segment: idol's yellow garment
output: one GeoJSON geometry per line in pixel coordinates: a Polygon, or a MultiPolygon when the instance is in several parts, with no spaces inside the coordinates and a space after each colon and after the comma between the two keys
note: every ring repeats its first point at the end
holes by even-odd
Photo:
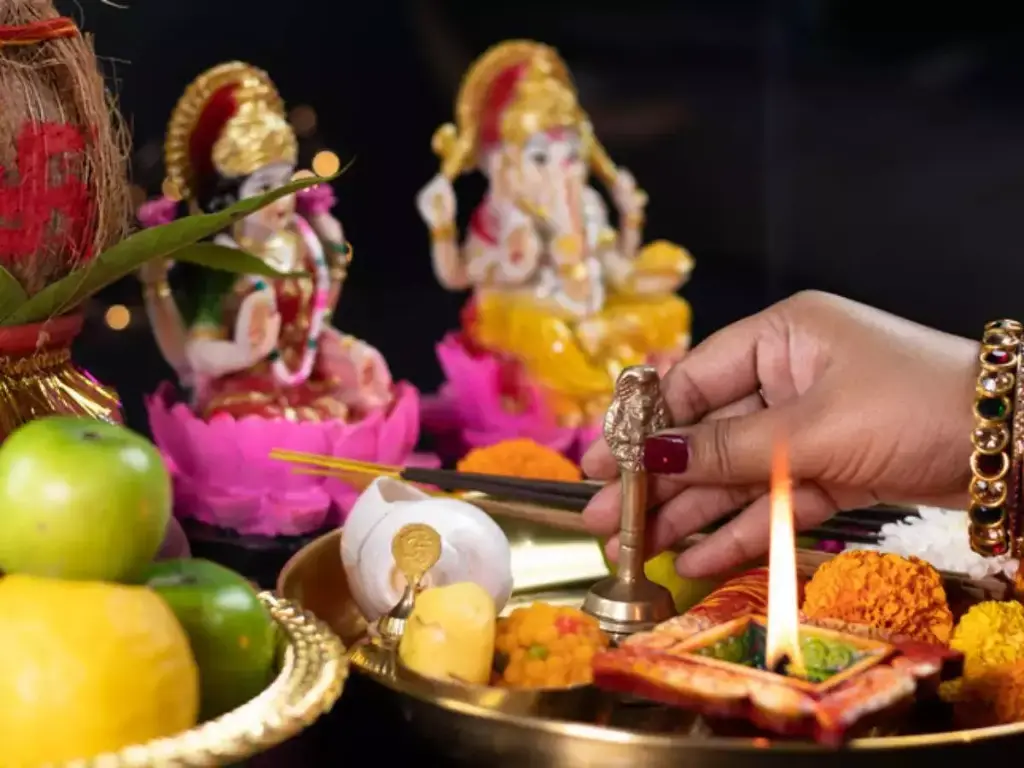
{"type": "Polygon", "coordinates": [[[643,297],[612,294],[599,314],[581,319],[559,310],[526,293],[480,290],[477,295],[475,320],[472,331],[473,340],[482,347],[505,353],[521,362],[530,378],[549,394],[552,407],[562,422],[569,423],[582,416],[602,413],[609,403],[618,374],[625,367],[646,362],[653,355],[670,354],[683,348],[688,344],[692,310],[686,301],[675,295],[643,297]]]}

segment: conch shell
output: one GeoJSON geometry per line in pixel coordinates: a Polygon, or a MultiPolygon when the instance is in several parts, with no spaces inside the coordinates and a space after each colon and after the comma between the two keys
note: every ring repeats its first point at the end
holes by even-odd
{"type": "Polygon", "coordinates": [[[487,591],[499,612],[508,600],[512,590],[511,553],[509,543],[500,527],[482,510],[466,502],[450,498],[434,497],[412,486],[390,478],[378,478],[356,500],[344,525],[341,547],[341,556],[350,589],[365,619],[372,623],[388,612],[399,602],[407,582],[395,565],[391,549],[393,538],[402,527],[414,522],[431,526],[441,537],[441,554],[437,563],[422,579],[422,587],[437,587],[463,582],[474,582],[487,591]]]}

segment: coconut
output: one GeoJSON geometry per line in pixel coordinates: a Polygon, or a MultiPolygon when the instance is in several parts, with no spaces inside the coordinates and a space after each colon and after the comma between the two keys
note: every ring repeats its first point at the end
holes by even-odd
{"type": "Polygon", "coordinates": [[[101,76],[91,39],[79,32],[71,20],[62,18],[50,0],[3,0],[0,4],[0,194],[0,263],[31,296],[123,237],[131,208],[126,172],[127,148],[126,131],[101,76]]]}

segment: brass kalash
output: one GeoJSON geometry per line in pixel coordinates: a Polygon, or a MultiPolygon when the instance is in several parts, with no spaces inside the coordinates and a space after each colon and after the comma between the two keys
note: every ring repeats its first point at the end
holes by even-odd
{"type": "MultiPolygon", "coordinates": [[[[834,744],[815,743],[815,727],[829,727],[840,714],[855,722],[862,716],[850,702],[833,696],[851,681],[861,681],[861,693],[876,693],[867,682],[884,681],[882,694],[935,684],[943,659],[889,642],[798,624],[795,547],[789,486],[773,481],[771,564],[769,599],[768,617],[746,616],[689,636],[675,651],[672,697],[652,686],[642,702],[610,693],[614,669],[605,668],[601,685],[561,691],[522,691],[425,680],[404,670],[394,651],[416,595],[416,585],[430,567],[437,540],[426,525],[402,530],[394,537],[393,554],[410,587],[398,605],[353,657],[353,681],[340,707],[341,716],[372,709],[374,721],[388,719],[396,737],[460,765],[608,767],[625,765],[776,768],[820,765],[823,759],[841,768],[871,761],[874,768],[902,766],[909,758],[995,760],[1024,745],[1024,724],[975,730],[889,735],[885,723],[836,750],[834,744]],[[844,667],[813,678],[812,659],[801,657],[799,641],[809,639],[819,644],[843,646],[852,653],[844,667]],[[761,660],[723,658],[715,654],[717,646],[743,638],[761,660]],[[779,702],[799,701],[806,709],[790,710],[792,728],[778,730],[779,702]],[[741,728],[710,731],[704,718],[718,714],[737,719],[741,728]],[[798,740],[765,737],[765,729],[797,736],[798,740]],[[761,732],[752,735],[747,723],[758,724],[761,732]],[[681,708],[659,706],[658,701],[685,705],[681,708]]],[[[624,639],[675,614],[666,594],[643,578],[642,555],[646,482],[642,469],[643,437],[669,425],[655,371],[642,366],[624,371],[605,424],[605,436],[620,467],[623,481],[621,568],[616,576],[600,580],[588,590],[518,597],[518,605],[538,600],[582,605],[616,638],[624,639]]],[[[340,569],[336,536],[310,546],[309,561],[323,560],[312,570],[340,569]]],[[[319,574],[299,574],[305,564],[299,561],[282,574],[281,591],[286,596],[320,579],[319,574]]],[[[350,599],[342,600],[343,581],[335,581],[337,606],[331,606],[343,630],[353,630],[350,599]]],[[[623,686],[622,691],[635,696],[636,687],[623,686]]],[[[620,658],[630,665],[628,649],[620,658]]]]}

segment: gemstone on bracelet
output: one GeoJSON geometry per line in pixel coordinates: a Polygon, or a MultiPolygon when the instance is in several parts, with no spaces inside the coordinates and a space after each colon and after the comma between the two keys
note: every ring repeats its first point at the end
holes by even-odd
{"type": "Polygon", "coordinates": [[[974,430],[972,434],[972,442],[975,448],[981,452],[989,454],[1001,452],[1006,446],[1009,440],[1009,431],[1005,424],[991,427],[979,427],[974,430]]]}
{"type": "Polygon", "coordinates": [[[997,346],[1004,347],[1019,344],[1019,333],[1004,329],[989,329],[985,331],[981,344],[988,346],[997,346]]]}
{"type": "Polygon", "coordinates": [[[1002,394],[1012,389],[1015,383],[1013,374],[1006,371],[983,371],[979,378],[979,387],[985,392],[991,394],[1002,394]]]}
{"type": "Polygon", "coordinates": [[[1012,359],[1012,354],[1010,350],[1000,348],[989,350],[984,356],[984,361],[989,364],[998,366],[1008,364],[1012,359]]]}
{"type": "Polygon", "coordinates": [[[1004,512],[1003,507],[995,507],[980,505],[973,505],[968,512],[972,523],[986,527],[998,524],[1002,521],[1004,512]]]}
{"type": "Polygon", "coordinates": [[[1007,492],[1007,488],[1005,482],[1001,480],[995,481],[991,481],[983,479],[976,479],[972,482],[970,492],[974,500],[978,503],[985,506],[992,506],[1001,504],[1005,499],[1007,492]]]}
{"type": "Polygon", "coordinates": [[[1008,319],[1000,319],[1002,320],[993,321],[985,325],[985,330],[998,330],[1021,331],[1023,326],[1019,321],[1008,319]]]}
{"type": "Polygon", "coordinates": [[[1005,454],[1001,453],[995,454],[975,454],[972,461],[973,470],[984,479],[990,480],[1000,478],[1008,468],[1008,460],[1005,454]]]}
{"type": "Polygon", "coordinates": [[[977,415],[986,420],[1000,420],[1005,418],[1009,410],[1008,406],[1008,402],[1005,398],[997,397],[988,397],[980,399],[977,403],[976,408],[977,415]]]}

